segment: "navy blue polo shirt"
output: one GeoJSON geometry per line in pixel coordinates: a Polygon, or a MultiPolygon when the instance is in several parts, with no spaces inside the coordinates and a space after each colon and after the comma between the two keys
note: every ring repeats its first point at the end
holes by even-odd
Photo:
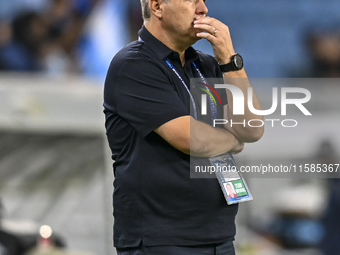
{"type": "Polygon", "coordinates": [[[206,78],[223,76],[214,57],[196,51],[191,47],[186,50],[186,62],[183,68],[178,54],[170,49],[150,34],[144,26],[139,32],[142,41],[136,41],[131,43],[124,48],[113,58],[106,77],[104,92],[104,111],[106,118],[106,125],[107,135],[112,154],[115,179],[114,184],[113,202],[115,219],[114,226],[114,246],[121,248],[138,246],[141,240],[145,246],[166,245],[173,245],[186,246],[224,242],[233,239],[235,234],[235,216],[237,212],[237,205],[228,206],[216,179],[190,179],[190,156],[176,149],[154,132],[156,128],[173,119],[190,114],[191,101],[188,92],[181,81],[165,62],[168,57],[188,86],[191,78],[198,77],[197,71],[192,64],[193,60],[206,78]]]}

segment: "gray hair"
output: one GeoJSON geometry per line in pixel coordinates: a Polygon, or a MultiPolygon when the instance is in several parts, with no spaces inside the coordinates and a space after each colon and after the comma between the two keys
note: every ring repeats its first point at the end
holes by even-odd
{"type": "MultiPolygon", "coordinates": [[[[140,0],[142,9],[142,13],[143,19],[144,21],[148,21],[150,19],[151,15],[149,7],[149,0],[140,0]]],[[[162,0],[166,3],[167,3],[170,1],[168,0],[162,0]]]]}

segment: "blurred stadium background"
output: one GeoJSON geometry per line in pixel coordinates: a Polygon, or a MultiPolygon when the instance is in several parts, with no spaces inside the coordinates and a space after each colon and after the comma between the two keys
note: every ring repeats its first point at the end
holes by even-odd
{"type": "MultiPolygon", "coordinates": [[[[102,112],[102,89],[108,65],[116,52],[129,42],[137,38],[137,32],[142,25],[139,0],[0,0],[0,172],[1,230],[17,234],[37,232],[37,226],[45,224],[50,226],[64,244],[58,251],[32,254],[82,254],[103,255],[114,254],[112,247],[112,219],[111,196],[113,179],[110,158],[105,138],[104,119],[102,112]]],[[[340,163],[338,159],[340,151],[339,115],[340,61],[340,4],[339,0],[254,1],[208,0],[209,15],[221,20],[229,26],[236,51],[244,57],[247,72],[266,109],[270,107],[271,87],[287,86],[291,80],[281,78],[294,78],[294,85],[311,90],[312,99],[306,106],[314,115],[304,119],[300,112],[293,112],[289,118],[299,119],[299,126],[293,129],[267,127],[266,133],[260,142],[246,146],[244,152],[236,157],[241,165],[257,165],[264,164],[281,165],[313,163],[340,163]],[[300,80],[300,78],[333,78],[325,80],[300,80]]],[[[239,255],[314,254],[335,255],[340,254],[339,242],[340,238],[340,183],[337,179],[315,178],[291,175],[287,178],[249,178],[248,183],[256,200],[241,205],[238,220],[237,248],[239,255]]],[[[213,54],[207,41],[199,41],[194,48],[213,54]]],[[[0,254],[3,255],[6,245],[0,241],[0,254]]],[[[272,118],[283,118],[279,115],[272,118]]]]}

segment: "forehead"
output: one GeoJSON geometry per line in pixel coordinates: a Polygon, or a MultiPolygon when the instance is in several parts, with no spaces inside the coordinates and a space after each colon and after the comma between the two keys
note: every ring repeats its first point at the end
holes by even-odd
{"type": "MultiPolygon", "coordinates": [[[[187,2],[195,2],[197,3],[202,0],[182,0],[180,1],[187,2]]],[[[207,0],[203,0],[204,4],[207,0]]],[[[169,0],[172,1],[174,0],[169,0]]]]}
{"type": "MultiPolygon", "coordinates": [[[[204,5],[205,4],[207,0],[167,0],[168,3],[173,4],[173,6],[178,5],[182,5],[182,4],[186,5],[190,5],[192,7],[199,5],[197,4],[202,4],[202,1],[204,5]]],[[[166,0],[162,0],[164,1],[166,0]]]]}

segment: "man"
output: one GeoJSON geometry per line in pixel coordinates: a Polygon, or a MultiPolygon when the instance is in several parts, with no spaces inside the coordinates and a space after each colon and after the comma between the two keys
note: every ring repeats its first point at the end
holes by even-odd
{"type": "Polygon", "coordinates": [[[229,198],[236,198],[237,196],[234,192],[234,190],[231,184],[229,183],[228,183],[224,186],[226,186],[227,193],[229,198]]]}
{"type": "MultiPolygon", "coordinates": [[[[115,221],[114,232],[114,244],[119,254],[186,254],[234,254],[235,217],[238,207],[234,205],[228,206],[224,198],[223,193],[216,179],[190,179],[190,157],[204,158],[228,152],[235,153],[242,151],[244,142],[254,142],[263,135],[263,127],[256,128],[226,125],[216,129],[200,120],[206,117],[196,111],[199,107],[197,97],[189,90],[190,78],[222,78],[219,64],[228,64],[235,54],[227,26],[215,19],[206,16],[208,10],[203,0],[141,0],[144,21],[144,25],[139,32],[140,39],[128,45],[115,56],[108,71],[104,92],[104,103],[107,134],[114,161],[114,171],[115,175],[113,200],[115,221]],[[207,39],[213,47],[215,58],[194,50],[191,45],[201,38],[207,39]],[[195,111],[197,116],[190,116],[190,108],[195,111]]],[[[233,116],[232,96],[228,94],[228,106],[222,94],[223,106],[217,109],[217,117],[228,119],[233,118],[235,122],[257,118],[247,108],[243,116],[233,116]]],[[[244,68],[240,67],[238,71],[234,70],[223,74],[226,78],[247,78],[244,68]]],[[[237,86],[245,93],[250,84],[242,79],[237,86]]],[[[261,108],[257,96],[253,93],[253,103],[256,110],[261,108]]]]}

